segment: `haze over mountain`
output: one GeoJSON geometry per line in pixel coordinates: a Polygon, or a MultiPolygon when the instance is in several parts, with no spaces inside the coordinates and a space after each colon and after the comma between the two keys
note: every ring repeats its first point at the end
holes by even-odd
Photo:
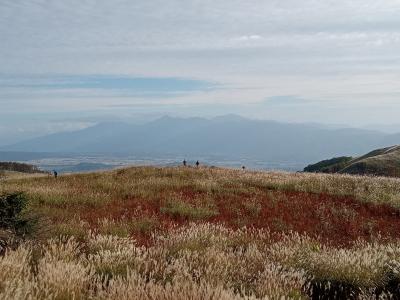
{"type": "Polygon", "coordinates": [[[372,149],[400,143],[400,134],[387,134],[377,131],[349,128],[333,129],[315,124],[294,124],[246,119],[235,115],[227,115],[211,119],[197,118],[175,118],[166,116],[143,125],[134,125],[117,122],[102,123],[82,130],[53,134],[29,140],[1,148],[2,151],[12,151],[82,153],[115,153],[156,155],[173,155],[178,157],[217,156],[234,159],[255,159],[270,162],[302,163],[307,164],[330,156],[351,155],[359,155],[372,149]]]}

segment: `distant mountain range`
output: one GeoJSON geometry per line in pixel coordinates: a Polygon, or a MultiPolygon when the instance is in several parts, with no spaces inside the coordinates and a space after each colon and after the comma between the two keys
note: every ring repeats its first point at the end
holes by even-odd
{"type": "Polygon", "coordinates": [[[252,120],[233,115],[229,115],[211,119],[195,118],[174,118],[166,116],[143,125],[137,125],[115,122],[102,123],[82,130],[52,134],[0,148],[1,151],[13,151],[56,153],[122,153],[138,155],[172,155],[188,159],[207,155],[235,159],[254,159],[268,162],[297,163],[307,164],[328,157],[344,155],[356,156],[366,152],[370,149],[385,147],[389,145],[400,144],[400,134],[386,134],[378,131],[350,128],[336,129],[328,128],[315,124],[294,124],[269,121],[252,120]]]}
{"type": "Polygon", "coordinates": [[[362,156],[356,158],[348,157],[340,157],[322,161],[312,165],[307,166],[303,171],[310,172],[335,173],[340,173],[366,175],[400,177],[400,146],[393,146],[372,151],[362,156]]]}

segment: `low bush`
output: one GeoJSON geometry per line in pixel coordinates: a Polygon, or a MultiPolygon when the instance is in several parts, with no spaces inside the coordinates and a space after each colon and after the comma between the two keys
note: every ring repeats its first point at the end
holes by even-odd
{"type": "Polygon", "coordinates": [[[27,198],[24,193],[13,193],[7,194],[0,195],[0,229],[6,230],[10,231],[20,237],[32,233],[36,223],[36,218],[33,217],[26,212],[27,198]]]}

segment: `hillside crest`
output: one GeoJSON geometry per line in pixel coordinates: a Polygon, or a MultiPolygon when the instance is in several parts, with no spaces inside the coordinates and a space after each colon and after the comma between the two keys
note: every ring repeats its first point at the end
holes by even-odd
{"type": "Polygon", "coordinates": [[[328,160],[325,160],[308,166],[303,170],[306,172],[329,173],[341,173],[363,175],[385,176],[394,177],[400,177],[400,146],[398,145],[374,150],[362,156],[354,158],[350,157],[339,157],[328,160]]]}

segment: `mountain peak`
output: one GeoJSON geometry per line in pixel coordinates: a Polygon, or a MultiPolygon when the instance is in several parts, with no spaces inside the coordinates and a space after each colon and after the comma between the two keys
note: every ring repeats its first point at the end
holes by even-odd
{"type": "Polygon", "coordinates": [[[248,121],[250,120],[246,118],[236,114],[225,114],[227,115],[223,115],[215,117],[211,120],[218,121],[223,121],[227,122],[238,121],[248,121]]]}

